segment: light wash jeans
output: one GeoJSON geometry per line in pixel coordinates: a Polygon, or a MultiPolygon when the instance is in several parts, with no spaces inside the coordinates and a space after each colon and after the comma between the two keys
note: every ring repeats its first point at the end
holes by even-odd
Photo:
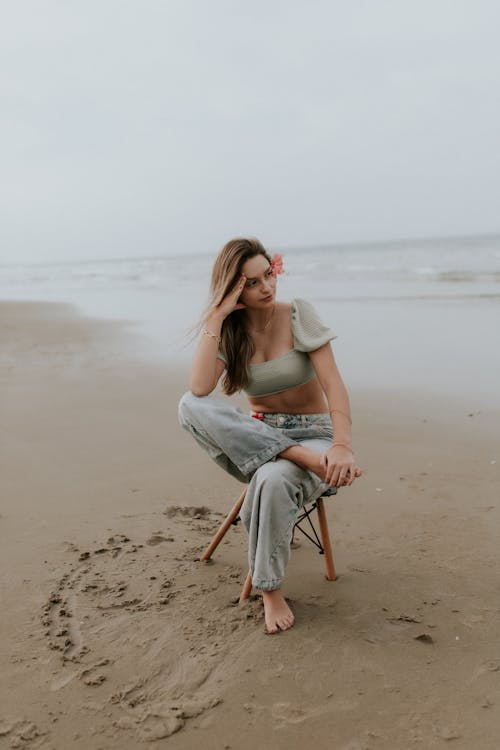
{"type": "Polygon", "coordinates": [[[306,503],[316,500],[329,487],[313,472],[302,468],[288,459],[277,456],[289,446],[300,444],[317,453],[324,453],[333,443],[332,423],[329,414],[264,414],[261,420],[244,413],[227,399],[213,396],[196,396],[189,390],[181,398],[178,409],[179,421],[182,427],[188,431],[215,462],[234,477],[248,485],[246,496],[239,515],[249,535],[248,560],[254,586],[263,590],[273,590],[280,587],[289,558],[292,532],[300,508],[306,503]]]}

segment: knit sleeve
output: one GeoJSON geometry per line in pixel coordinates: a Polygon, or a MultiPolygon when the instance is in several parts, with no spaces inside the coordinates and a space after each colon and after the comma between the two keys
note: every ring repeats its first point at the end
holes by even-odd
{"type": "Polygon", "coordinates": [[[294,339],[294,348],[300,351],[307,352],[313,351],[319,348],[331,340],[337,337],[328,326],[323,323],[319,317],[313,305],[309,302],[300,298],[295,298],[291,304],[292,328],[294,339]]]}

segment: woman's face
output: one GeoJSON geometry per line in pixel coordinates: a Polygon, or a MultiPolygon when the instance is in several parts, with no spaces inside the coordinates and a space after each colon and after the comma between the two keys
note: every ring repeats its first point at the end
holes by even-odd
{"type": "Polygon", "coordinates": [[[275,299],[276,279],[273,275],[270,264],[266,257],[262,255],[257,255],[246,261],[242,268],[242,272],[246,277],[246,279],[243,291],[238,300],[249,307],[265,308],[274,304],[275,299]]]}

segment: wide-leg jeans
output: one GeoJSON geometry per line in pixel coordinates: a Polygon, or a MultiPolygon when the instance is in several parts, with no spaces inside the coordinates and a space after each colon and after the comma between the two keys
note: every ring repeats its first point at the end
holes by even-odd
{"type": "Polygon", "coordinates": [[[240,481],[248,484],[245,500],[239,513],[249,537],[248,561],[254,587],[269,591],[280,587],[290,555],[290,544],[294,524],[301,507],[306,503],[316,500],[329,486],[314,473],[278,455],[286,449],[298,443],[319,454],[324,453],[333,443],[332,423],[328,413],[304,414],[262,413],[257,418],[246,414],[227,399],[214,396],[196,396],[189,390],[181,398],[178,409],[179,421],[182,427],[192,434],[196,441],[221,468],[240,481]]]}

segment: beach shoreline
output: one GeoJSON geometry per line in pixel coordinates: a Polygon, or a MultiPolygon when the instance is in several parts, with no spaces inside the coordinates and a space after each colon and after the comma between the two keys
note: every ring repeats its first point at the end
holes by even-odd
{"type": "MultiPolygon", "coordinates": [[[[167,366],[130,356],[135,334],[118,322],[83,318],[67,304],[1,301],[2,330],[2,567],[3,629],[0,746],[115,749],[161,739],[175,750],[196,747],[280,748],[309,739],[313,726],[320,748],[439,747],[451,739],[455,748],[494,750],[499,735],[500,663],[497,645],[498,493],[498,410],[478,408],[471,393],[460,399],[413,389],[350,389],[356,457],[365,475],[327,505],[339,580],[325,582],[322,559],[303,542],[292,555],[284,590],[296,613],[295,628],[276,637],[264,637],[262,607],[257,596],[241,607],[234,605],[246,572],[246,538],[240,525],[231,531],[209,566],[194,561],[243,487],[213,463],[178,425],[176,404],[187,387],[186,365],[167,366]]],[[[244,409],[248,404],[241,395],[231,400],[244,409]]]]}

